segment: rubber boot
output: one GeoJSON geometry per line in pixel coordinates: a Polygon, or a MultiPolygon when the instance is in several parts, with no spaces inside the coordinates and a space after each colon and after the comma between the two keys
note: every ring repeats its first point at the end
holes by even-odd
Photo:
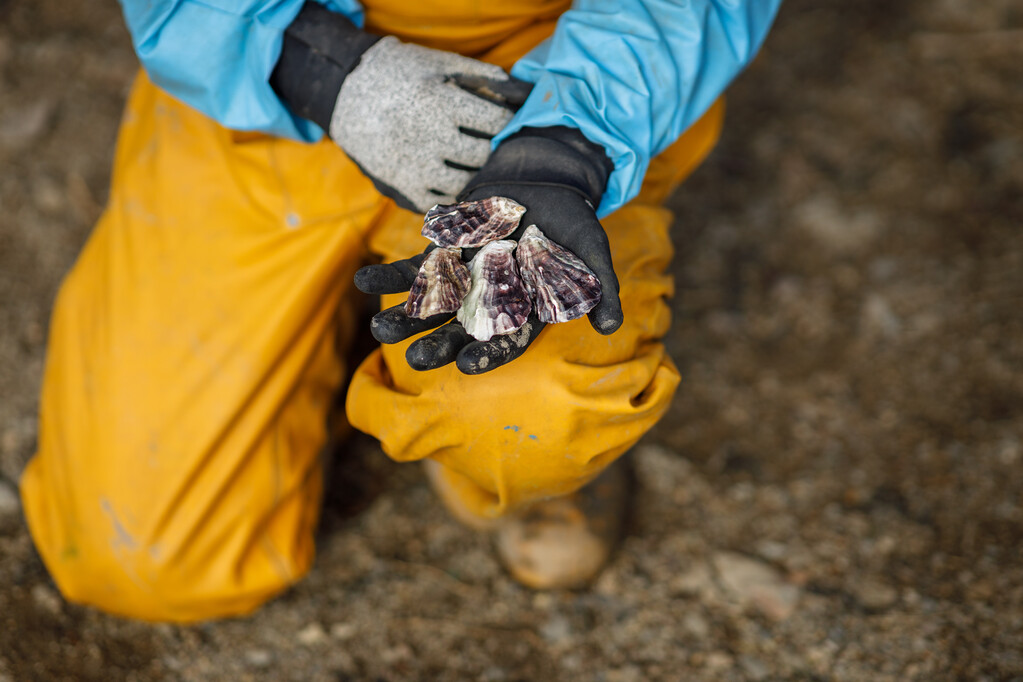
{"type": "Polygon", "coordinates": [[[595,480],[574,494],[537,503],[502,522],[496,533],[497,551],[502,562],[511,575],[521,584],[535,589],[574,588],[584,587],[601,572],[622,535],[630,496],[629,471],[624,456],[609,467],[595,480]]]}

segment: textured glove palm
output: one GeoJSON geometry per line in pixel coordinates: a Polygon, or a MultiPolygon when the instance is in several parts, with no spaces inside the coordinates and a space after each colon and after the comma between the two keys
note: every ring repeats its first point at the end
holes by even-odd
{"type": "MultiPolygon", "coordinates": [[[[527,225],[536,224],[551,239],[574,252],[592,269],[601,283],[602,299],[588,316],[594,330],[606,335],[618,330],[623,320],[619,296],[619,285],[613,267],[607,236],[596,217],[594,206],[598,206],[611,166],[602,148],[587,141],[578,131],[566,128],[526,129],[502,143],[458,199],[477,200],[492,196],[507,196],[527,207],[519,229],[509,238],[517,240],[527,225]]],[[[454,362],[463,373],[474,374],[490,371],[520,356],[545,326],[533,314],[519,331],[484,342],[474,341],[457,321],[445,324],[452,316],[445,314],[422,320],[407,317],[402,304],[382,311],[373,318],[371,329],[375,338],[382,343],[396,343],[418,333],[444,325],[413,343],[405,356],[413,369],[429,370],[454,362]]],[[[362,268],[356,275],[356,287],[371,294],[398,293],[409,290],[424,255],[403,261],[362,268]]],[[[474,254],[466,251],[466,260],[474,254]]]]}

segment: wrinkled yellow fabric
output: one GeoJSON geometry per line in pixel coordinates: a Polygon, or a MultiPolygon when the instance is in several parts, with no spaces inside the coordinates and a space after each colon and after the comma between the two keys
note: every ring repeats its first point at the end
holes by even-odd
{"type": "MultiPolygon", "coordinates": [[[[58,294],[52,319],[41,406],[39,449],[20,481],[26,516],[40,553],[65,597],[118,614],[149,620],[185,622],[247,613],[301,577],[310,567],[323,481],[318,460],[327,438],[326,415],[345,377],[344,349],[355,330],[352,274],[364,262],[407,257],[422,250],[421,217],[394,208],[329,140],[311,145],[228,131],[138,78],[122,122],[108,207],[58,294]]],[[[388,454],[402,462],[430,457],[441,463],[456,503],[485,519],[532,499],[572,491],[636,441],[665,412],[680,377],[658,340],[669,325],[670,214],[658,205],[716,142],[722,114],[720,104],[652,165],[642,196],[605,220],[621,285],[626,325],[610,338],[596,335],[584,320],[548,328],[522,358],[485,376],[464,377],[451,368],[416,374],[404,362],[405,343],[376,350],[355,373],[346,402],[352,424],[379,438],[388,454]]],[[[482,57],[506,66],[548,34],[565,2],[417,2],[389,1],[366,3],[369,29],[482,57]]]]}

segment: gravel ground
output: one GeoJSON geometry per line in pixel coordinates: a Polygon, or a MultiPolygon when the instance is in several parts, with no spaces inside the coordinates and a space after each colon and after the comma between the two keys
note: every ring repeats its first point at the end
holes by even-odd
{"type": "Polygon", "coordinates": [[[587,592],[533,592],[515,585],[493,559],[489,540],[449,520],[416,468],[391,464],[368,439],[353,442],[337,465],[313,574],[251,618],[187,627],[145,626],[63,603],[31,548],[13,486],[33,449],[37,398],[51,299],[104,202],[118,116],[136,64],[115,3],[0,0],[0,680],[467,680],[1023,680],[1023,44],[1023,8],[1014,0],[788,0],[760,59],[731,89],[728,127],[716,153],[676,195],[675,326],[666,340],[686,380],[668,416],[634,451],[638,495],[627,538],[603,577],[587,592]]]}

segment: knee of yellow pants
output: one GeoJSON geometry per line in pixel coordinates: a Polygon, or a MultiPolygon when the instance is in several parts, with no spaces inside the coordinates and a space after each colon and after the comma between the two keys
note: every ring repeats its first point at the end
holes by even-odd
{"type": "Polygon", "coordinates": [[[330,142],[313,145],[235,135],[155,89],[143,76],[136,84],[122,124],[109,206],[62,287],[53,313],[41,402],[39,449],[21,481],[26,515],[34,541],[61,590],[73,600],[147,620],[187,621],[246,613],[296,580],[310,567],[322,483],[317,458],[326,439],[326,417],[345,372],[334,346],[338,325],[351,327],[350,282],[364,255],[363,235],[383,204],[369,182],[330,142]]]}
{"type": "Polygon", "coordinates": [[[94,489],[77,489],[72,519],[62,515],[69,505],[53,503],[44,459],[35,459],[27,468],[22,481],[22,494],[34,541],[60,591],[70,601],[98,608],[111,614],[155,622],[188,622],[248,614],[308,572],[314,556],[312,538],[321,483],[317,471],[310,470],[308,480],[285,501],[260,509],[235,504],[243,494],[239,490],[222,501],[224,508],[198,520],[188,513],[183,520],[173,520],[156,535],[139,526],[133,512],[136,495],[162,498],[165,491],[139,485],[128,499],[104,496],[94,489]],[[237,514],[226,511],[236,505],[237,514]]]}
{"type": "MultiPolygon", "coordinates": [[[[403,354],[412,340],[383,347],[364,362],[352,379],[346,407],[352,425],[379,438],[387,455],[402,461],[432,458],[450,471],[446,479],[464,507],[482,517],[493,518],[534,500],[570,493],[596,476],[606,465],[636,442],[664,414],[679,382],[679,374],[659,341],[670,324],[670,312],[665,300],[672,292],[671,278],[664,272],[673,252],[668,233],[670,213],[658,207],[631,204],[604,221],[620,282],[625,323],[614,335],[598,335],[585,319],[546,327],[522,357],[500,368],[478,376],[463,376],[452,365],[425,373],[409,369],[403,354]]],[[[384,297],[383,306],[399,303],[402,295],[384,297]]]]}
{"type": "MultiPolygon", "coordinates": [[[[304,368],[286,393],[270,387],[268,397],[212,390],[193,397],[199,406],[210,401],[234,402],[235,421],[223,420],[207,409],[168,415],[162,410],[127,402],[125,388],[111,385],[112,377],[79,372],[73,366],[78,339],[67,330],[79,327],[69,299],[58,301],[44,387],[39,450],[22,476],[21,487],[26,517],[35,543],[57,585],[68,599],[116,614],[152,621],[186,622],[248,613],[307,573],[314,557],[313,534],[323,493],[318,456],[326,435],[326,411],[341,375],[329,335],[324,336],[302,364],[304,368]],[[102,395],[89,395],[88,381],[106,382],[102,395]]],[[[188,386],[153,386],[173,394],[188,386]]]]}

